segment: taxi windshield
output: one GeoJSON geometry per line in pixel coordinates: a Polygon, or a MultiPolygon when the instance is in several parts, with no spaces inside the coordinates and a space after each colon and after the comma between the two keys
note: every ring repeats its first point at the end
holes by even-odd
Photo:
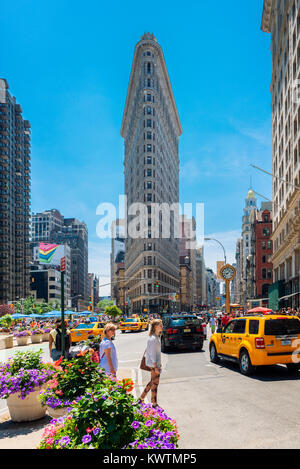
{"type": "Polygon", "coordinates": [[[138,322],[138,318],[128,318],[128,320],[127,318],[125,322],[134,322],[132,323],[138,322]]]}
{"type": "Polygon", "coordinates": [[[75,328],[78,329],[91,329],[93,328],[95,324],[93,323],[89,323],[85,324],[80,324],[75,328]]]}

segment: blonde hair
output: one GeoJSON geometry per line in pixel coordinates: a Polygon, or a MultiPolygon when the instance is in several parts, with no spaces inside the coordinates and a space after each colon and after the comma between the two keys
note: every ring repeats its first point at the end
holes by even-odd
{"type": "Polygon", "coordinates": [[[155,319],[151,321],[150,324],[149,336],[151,336],[155,334],[155,330],[156,326],[162,324],[162,320],[160,319],[155,319]]]}
{"type": "Polygon", "coordinates": [[[111,329],[115,329],[116,331],[117,327],[116,328],[115,324],[111,323],[107,323],[104,327],[104,333],[106,336],[106,332],[111,329]]]}

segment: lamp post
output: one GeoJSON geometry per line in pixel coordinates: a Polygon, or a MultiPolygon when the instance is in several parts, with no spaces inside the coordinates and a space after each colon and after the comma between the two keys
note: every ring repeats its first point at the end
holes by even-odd
{"type": "Polygon", "coordinates": [[[225,266],[227,262],[226,261],[226,254],[225,249],[223,245],[219,240],[212,238],[204,238],[205,241],[214,241],[216,242],[222,247],[224,255],[224,264],[225,266]]]}

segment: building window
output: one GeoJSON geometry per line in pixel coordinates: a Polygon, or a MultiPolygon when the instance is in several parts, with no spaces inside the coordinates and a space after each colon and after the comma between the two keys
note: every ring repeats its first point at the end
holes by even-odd
{"type": "Polygon", "coordinates": [[[147,96],[147,101],[150,102],[152,101],[152,95],[148,93],[147,96]]]}
{"type": "Polygon", "coordinates": [[[147,127],[150,128],[151,128],[152,124],[151,119],[147,119],[147,127]]]}
{"type": "Polygon", "coordinates": [[[262,269],[262,278],[265,279],[267,278],[267,270],[266,269],[262,269]]]}
{"type": "Polygon", "coordinates": [[[265,250],[266,248],[266,242],[264,241],[262,241],[262,249],[265,250]]]}
{"type": "Polygon", "coordinates": [[[151,157],[147,157],[147,164],[152,164],[152,158],[151,157]]]}

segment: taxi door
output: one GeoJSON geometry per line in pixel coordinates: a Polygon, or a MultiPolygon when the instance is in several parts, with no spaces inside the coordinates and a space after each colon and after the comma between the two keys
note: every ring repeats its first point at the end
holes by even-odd
{"type": "Polygon", "coordinates": [[[226,325],[224,330],[221,334],[221,339],[219,345],[219,352],[226,355],[231,355],[232,339],[232,334],[236,320],[232,320],[226,325]]]}
{"type": "Polygon", "coordinates": [[[239,351],[240,345],[242,341],[246,331],[246,319],[238,319],[234,321],[234,324],[232,332],[230,339],[230,343],[231,347],[230,355],[234,356],[236,358],[240,357],[239,356],[239,351]]]}

